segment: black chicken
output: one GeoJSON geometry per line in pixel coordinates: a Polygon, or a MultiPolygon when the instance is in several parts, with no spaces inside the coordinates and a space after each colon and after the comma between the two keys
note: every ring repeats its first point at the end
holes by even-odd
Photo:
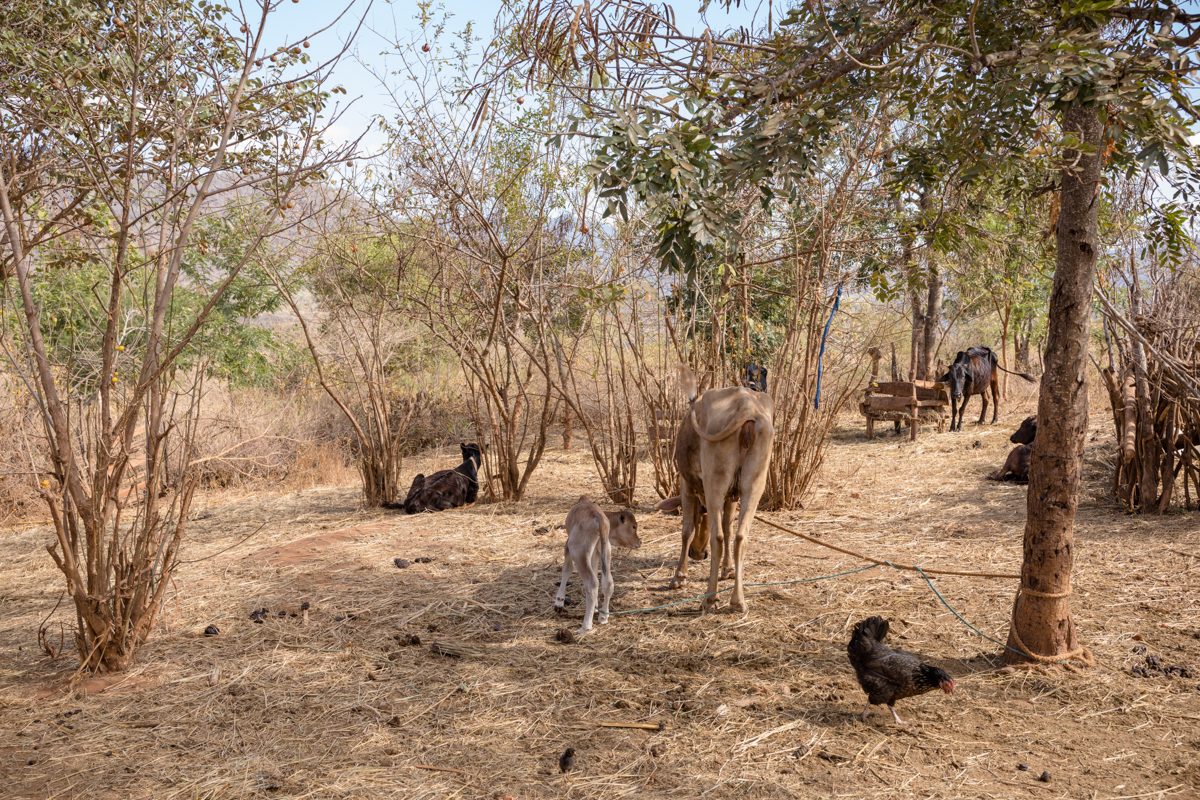
{"type": "Polygon", "coordinates": [[[871,705],[887,703],[897,725],[906,725],[895,712],[894,704],[897,700],[922,694],[940,687],[947,695],[954,690],[954,680],[945,670],[925,663],[907,652],[892,649],[882,644],[889,628],[888,621],[878,616],[872,616],[856,624],[847,651],[858,681],[868,696],[868,703],[859,717],[864,723],[871,705]]]}

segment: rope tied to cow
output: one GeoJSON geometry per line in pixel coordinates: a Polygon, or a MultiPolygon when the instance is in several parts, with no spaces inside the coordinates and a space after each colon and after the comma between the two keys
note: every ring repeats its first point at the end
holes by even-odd
{"type": "MultiPolygon", "coordinates": [[[[836,573],[808,578],[785,581],[761,583],[746,583],[745,587],[763,587],[814,582],[857,573],[876,568],[881,565],[873,564],[868,566],[836,573]]],[[[610,615],[620,615],[646,612],[666,609],[680,605],[694,602],[718,595],[732,589],[734,587],[728,586],[714,592],[659,606],[619,611],[611,611],[610,615]]]]}
{"type": "MultiPolygon", "coordinates": [[[[833,545],[756,515],[755,519],[777,529],[816,544],[859,559],[872,562],[869,566],[810,578],[764,583],[746,583],[745,587],[777,586],[813,582],[854,574],[885,566],[901,571],[913,571],[920,575],[937,598],[959,621],[981,637],[1039,665],[1054,663],[1073,669],[1069,661],[1077,660],[1088,666],[1094,666],[1095,660],[1089,649],[1081,645],[1069,652],[1050,656],[1033,653],[1020,638],[1015,621],[1016,602],[1013,603],[1013,617],[1010,621],[1011,635],[1018,648],[1013,647],[985,633],[965,619],[945,598],[933,583],[930,574],[1001,579],[1021,579],[1021,575],[954,570],[941,570],[877,559],[850,549],[833,545]]],[[[728,586],[715,592],[659,606],[609,612],[613,616],[661,610],[706,599],[732,589],[728,586]]],[[[1045,599],[1061,599],[1070,596],[1071,590],[1055,593],[1043,592],[1018,585],[1018,592],[1045,599]]]]}
{"type": "MultiPolygon", "coordinates": [[[[982,637],[1036,663],[1065,663],[1072,660],[1078,660],[1088,666],[1094,666],[1094,658],[1088,649],[1082,645],[1066,653],[1049,656],[1034,653],[1021,641],[1015,622],[1016,601],[1013,604],[1013,620],[1009,622],[1013,640],[1020,649],[1014,648],[984,633],[966,620],[950,605],[933,584],[927,573],[932,574],[1021,580],[1021,575],[1002,573],[991,573],[923,568],[917,565],[900,564],[885,560],[877,559],[855,551],[828,543],[778,524],[756,514],[755,519],[770,526],[818,545],[880,565],[886,565],[898,570],[910,570],[918,573],[942,603],[965,625],[982,637]]],[[[1032,596],[1049,599],[1061,599],[1069,596],[1072,592],[1049,593],[1031,589],[1018,584],[1019,591],[1032,596]]]]}
{"type": "Polygon", "coordinates": [[[1005,573],[994,573],[948,570],[929,568],[924,568],[914,565],[894,562],[882,559],[878,559],[852,550],[831,544],[776,523],[759,515],[755,515],[755,519],[777,529],[816,544],[859,559],[868,561],[881,566],[889,566],[899,570],[926,572],[932,574],[1001,579],[1020,579],[1020,575],[1005,573]]]}

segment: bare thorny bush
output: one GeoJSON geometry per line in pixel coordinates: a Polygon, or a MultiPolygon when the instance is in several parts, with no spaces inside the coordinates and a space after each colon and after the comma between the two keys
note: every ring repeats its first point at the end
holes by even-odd
{"type": "Polygon", "coordinates": [[[753,198],[747,198],[742,255],[722,258],[716,269],[676,279],[643,267],[643,273],[657,276],[647,293],[635,292],[621,310],[625,368],[645,414],[647,453],[654,471],[656,492],[665,498],[679,491],[673,455],[674,435],[685,409],[672,381],[676,365],[687,364],[703,376],[704,386],[738,385],[744,366],[753,362],[770,368],[769,391],[775,401],[775,440],[763,506],[766,510],[799,508],[818,473],[829,436],[841,410],[857,389],[866,364],[865,350],[886,320],[862,320],[844,307],[830,325],[828,341],[823,337],[840,290],[853,289],[854,276],[848,267],[860,256],[861,229],[873,221],[877,202],[887,194],[874,181],[875,163],[860,154],[872,152],[870,136],[862,131],[857,138],[846,137],[851,159],[814,184],[799,210],[775,222],[753,212],[753,198]],[[765,325],[758,320],[767,312],[774,320],[765,325]],[[751,299],[770,308],[755,309],[751,299]]]}
{"type": "MultiPolygon", "coordinates": [[[[588,260],[589,239],[575,226],[571,210],[579,205],[577,189],[572,183],[569,152],[543,149],[541,138],[524,127],[455,116],[460,106],[439,100],[453,95],[462,79],[461,65],[448,64],[446,73],[409,64],[412,91],[393,127],[387,178],[373,185],[370,199],[395,257],[395,289],[388,294],[395,313],[417,320],[431,336],[458,359],[484,458],[483,489],[494,500],[520,500],[543,454],[551,421],[557,417],[561,400],[559,355],[573,352],[581,327],[568,310],[576,300],[577,265],[588,260]]],[[[529,112],[547,119],[555,113],[549,106],[529,112]]],[[[406,48],[398,47],[398,57],[405,58],[406,48]]]]}
{"type": "Polygon", "coordinates": [[[315,321],[302,305],[281,257],[270,270],[276,286],[295,315],[313,361],[318,383],[340,410],[354,432],[354,443],[365,500],[372,506],[395,502],[403,491],[401,474],[405,435],[421,410],[421,392],[411,387],[415,380],[410,374],[405,388],[404,350],[416,340],[416,325],[397,313],[386,297],[393,292],[394,271],[387,252],[370,233],[369,222],[352,204],[343,202],[312,218],[305,226],[307,237],[289,255],[302,260],[303,284],[311,290],[318,306],[315,321]]]}
{"type": "Polygon", "coordinates": [[[198,334],[263,244],[291,226],[305,208],[289,213],[294,192],[345,157],[345,151],[317,152],[325,70],[297,66],[308,62],[297,41],[273,54],[261,50],[267,19],[278,3],[248,7],[253,16],[147,0],[122,6],[126,21],[86,4],[46,7],[19,20],[29,57],[1,77],[0,206],[4,221],[3,307],[0,335],[7,367],[36,402],[45,437],[38,443],[41,484],[56,536],[47,549],[64,576],[78,617],[75,644],[84,669],[124,669],[152,628],[178,558],[196,479],[193,451],[206,366],[195,347],[198,334]],[[216,214],[249,222],[232,252],[216,253],[194,237],[201,219],[216,214]],[[60,68],[66,55],[80,66],[68,76],[60,68]],[[193,304],[180,300],[193,287],[193,304]]]}

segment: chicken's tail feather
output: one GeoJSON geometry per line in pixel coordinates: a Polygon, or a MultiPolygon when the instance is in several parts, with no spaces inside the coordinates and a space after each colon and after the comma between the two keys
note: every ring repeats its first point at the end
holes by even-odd
{"type": "Polygon", "coordinates": [[[859,652],[864,653],[869,652],[875,642],[882,642],[888,633],[889,625],[887,620],[879,616],[872,616],[856,624],[848,648],[851,653],[859,652]]]}

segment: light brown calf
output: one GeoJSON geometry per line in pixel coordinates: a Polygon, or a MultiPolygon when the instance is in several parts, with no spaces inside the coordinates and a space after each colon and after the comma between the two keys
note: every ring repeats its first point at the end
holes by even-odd
{"type": "Polygon", "coordinates": [[[603,604],[599,617],[599,624],[607,624],[613,584],[611,573],[611,544],[634,549],[640,548],[641,544],[634,515],[630,511],[606,512],[583,495],[566,517],[567,540],[564,546],[564,560],[562,576],[555,602],[556,609],[565,606],[566,586],[573,568],[579,573],[584,587],[585,609],[582,627],[578,631],[579,636],[585,634],[592,628],[592,619],[597,606],[597,575],[604,595],[603,604]]]}

